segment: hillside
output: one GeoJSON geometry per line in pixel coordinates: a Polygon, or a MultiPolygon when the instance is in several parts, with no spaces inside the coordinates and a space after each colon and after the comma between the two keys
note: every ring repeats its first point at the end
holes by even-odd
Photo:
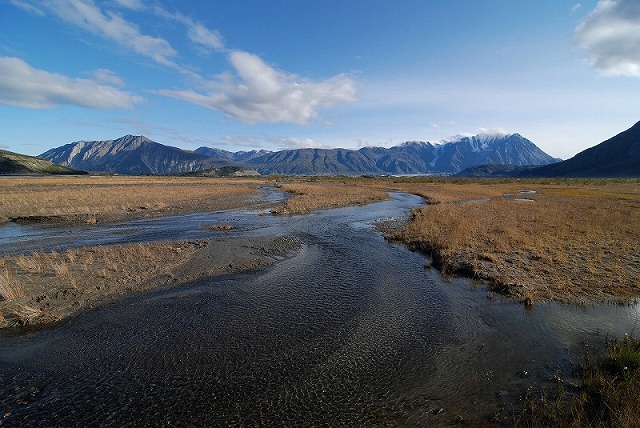
{"type": "Polygon", "coordinates": [[[527,177],[604,177],[618,178],[627,177],[640,177],[640,121],[627,130],[595,146],[580,152],[572,158],[559,163],[533,169],[522,174],[527,177]]]}
{"type": "Polygon", "coordinates": [[[51,162],[34,157],[15,153],[7,151],[0,150],[0,175],[47,175],[51,174],[70,175],[75,175],[86,174],[86,172],[68,168],[51,162]]]}

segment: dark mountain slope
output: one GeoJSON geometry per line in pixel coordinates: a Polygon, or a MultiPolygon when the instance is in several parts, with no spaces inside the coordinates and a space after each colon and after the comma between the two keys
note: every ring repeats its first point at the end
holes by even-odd
{"type": "Polygon", "coordinates": [[[328,175],[343,174],[347,175],[368,174],[454,174],[470,166],[485,164],[544,165],[558,161],[542,151],[530,141],[518,134],[508,135],[479,135],[471,137],[461,137],[438,144],[427,142],[409,142],[389,148],[373,147],[366,147],[356,151],[344,149],[304,149],[279,151],[243,160],[242,163],[253,168],[264,174],[328,175]]]}
{"type": "Polygon", "coordinates": [[[0,175],[28,175],[39,174],[46,175],[50,174],[65,175],[71,175],[86,174],[86,172],[68,168],[39,158],[15,153],[7,151],[0,150],[0,175]]]}
{"type": "Polygon", "coordinates": [[[613,178],[632,177],[640,177],[640,121],[633,126],[633,127],[595,146],[580,152],[572,158],[559,163],[533,169],[521,175],[529,177],[609,177],[613,178]]]}

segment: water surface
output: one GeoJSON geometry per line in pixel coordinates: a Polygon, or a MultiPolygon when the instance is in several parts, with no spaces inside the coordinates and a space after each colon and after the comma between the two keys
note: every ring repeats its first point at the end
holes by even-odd
{"type": "MultiPolygon", "coordinates": [[[[506,410],[517,401],[528,385],[546,383],[559,371],[564,377],[588,346],[600,345],[607,336],[633,331],[639,319],[637,307],[605,306],[584,307],[547,305],[526,312],[522,305],[488,298],[485,290],[464,279],[443,280],[435,270],[424,270],[425,256],[386,242],[373,226],[374,221],[404,215],[423,202],[419,197],[393,193],[393,199],[363,207],[336,209],[304,216],[274,217],[246,211],[186,216],[129,223],[96,233],[100,240],[166,238],[164,230],[180,238],[201,235],[200,223],[229,221],[235,225],[234,234],[294,234],[305,243],[300,253],[265,270],[202,281],[183,287],[164,289],[109,304],[44,330],[0,337],[0,402],[7,426],[194,426],[305,426],[440,425],[506,410]]],[[[91,240],[83,231],[78,238],[91,240]]]]}

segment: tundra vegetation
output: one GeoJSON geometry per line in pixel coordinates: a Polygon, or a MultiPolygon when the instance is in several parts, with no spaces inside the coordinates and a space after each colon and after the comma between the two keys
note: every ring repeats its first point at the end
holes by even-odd
{"type": "Polygon", "coordinates": [[[0,327],[48,324],[83,309],[88,309],[99,303],[135,292],[149,289],[154,285],[150,281],[153,277],[161,284],[160,275],[171,276],[172,272],[192,256],[198,248],[207,244],[194,242],[171,242],[167,243],[147,243],[111,246],[99,246],[67,250],[63,252],[37,252],[29,254],[0,258],[0,327]]]}
{"type": "Polygon", "coordinates": [[[305,214],[315,210],[342,207],[350,205],[364,205],[369,203],[388,199],[388,195],[383,189],[370,187],[357,180],[342,182],[326,179],[321,181],[303,182],[297,181],[279,185],[281,189],[294,195],[294,197],[272,208],[273,214],[305,214]]]}

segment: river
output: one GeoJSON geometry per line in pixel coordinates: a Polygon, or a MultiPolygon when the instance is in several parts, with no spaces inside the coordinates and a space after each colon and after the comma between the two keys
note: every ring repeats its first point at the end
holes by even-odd
{"type": "Polygon", "coordinates": [[[597,305],[593,306],[537,305],[531,311],[516,303],[488,297],[485,289],[464,278],[443,279],[437,271],[424,268],[426,257],[385,241],[372,225],[378,220],[405,216],[424,201],[415,196],[395,192],[390,200],[365,206],[334,209],[303,216],[277,217],[254,211],[207,213],[69,230],[16,226],[0,238],[23,250],[37,246],[62,249],[77,245],[214,237],[216,233],[202,229],[203,223],[232,222],[235,236],[282,234],[297,236],[304,244],[302,250],[264,270],[215,278],[176,288],[167,288],[121,300],[40,330],[0,335],[0,404],[5,426],[385,426],[441,425],[498,413],[504,419],[528,386],[550,385],[554,374],[565,378],[589,347],[600,346],[606,338],[634,331],[640,319],[637,306],[597,305]]]}

